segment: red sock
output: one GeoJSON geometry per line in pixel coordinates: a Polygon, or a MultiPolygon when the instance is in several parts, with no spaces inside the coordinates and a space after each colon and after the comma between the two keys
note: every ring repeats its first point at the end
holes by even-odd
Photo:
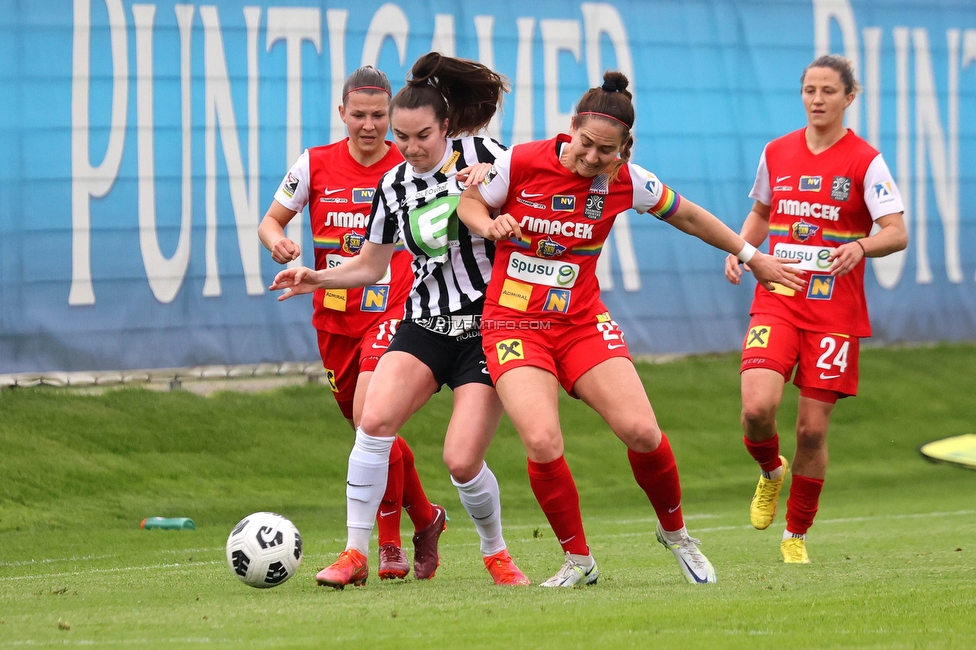
{"type": "Polygon", "coordinates": [[[537,463],[528,459],[528,473],[531,487],[564,552],[580,555],[590,555],[582,522],[578,491],[573,477],[564,457],[560,456],[557,460],[546,463],[537,463]]]}
{"type": "Polygon", "coordinates": [[[402,504],[414,526],[415,531],[420,531],[429,525],[433,520],[435,514],[423,487],[415,467],[415,459],[412,451],[404,438],[398,436],[395,444],[401,451],[403,462],[403,491],[402,504]]]}
{"type": "Polygon", "coordinates": [[[655,510],[658,520],[665,531],[675,531],[681,529],[684,525],[681,509],[681,487],[675,459],[667,437],[663,432],[661,442],[657,449],[650,452],[641,453],[628,449],[628,456],[634,476],[638,484],[645,492],[655,510]]]}
{"type": "Polygon", "coordinates": [[[380,546],[392,544],[400,548],[401,544],[400,528],[404,480],[404,464],[402,454],[395,442],[391,448],[387,487],[377,512],[377,527],[378,541],[380,546]]]}
{"type": "Polygon", "coordinates": [[[820,495],[824,484],[824,480],[793,474],[789,495],[787,502],[786,527],[790,533],[801,534],[806,534],[812,524],[818,509],[820,495]]]}
{"type": "Polygon", "coordinates": [[[779,443],[778,434],[774,434],[772,438],[768,440],[759,442],[752,441],[745,437],[742,437],[747,450],[760,466],[763,471],[768,472],[773,471],[781,466],[779,443]]]}

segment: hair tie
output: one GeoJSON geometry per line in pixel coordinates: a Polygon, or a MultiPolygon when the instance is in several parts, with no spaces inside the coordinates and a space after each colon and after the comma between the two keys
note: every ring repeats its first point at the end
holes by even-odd
{"type": "Polygon", "coordinates": [[[609,81],[605,81],[602,85],[602,89],[607,92],[617,92],[618,90],[617,85],[608,80],[609,81]]]}
{"type": "Polygon", "coordinates": [[[618,123],[624,126],[628,132],[632,127],[622,120],[609,114],[599,112],[587,111],[577,113],[577,116],[586,115],[592,115],[601,117],[609,119],[618,123]]]}
{"type": "Polygon", "coordinates": [[[361,86],[350,89],[343,97],[344,101],[351,93],[364,90],[378,90],[383,92],[389,96],[391,96],[391,92],[382,87],[376,86],[361,86]]]}

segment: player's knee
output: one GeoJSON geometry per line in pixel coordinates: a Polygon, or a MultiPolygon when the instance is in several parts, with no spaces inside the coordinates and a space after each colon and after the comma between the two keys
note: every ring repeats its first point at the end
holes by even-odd
{"type": "Polygon", "coordinates": [[[802,423],[798,423],[797,430],[797,447],[812,451],[820,451],[826,444],[827,433],[825,429],[808,425],[802,423]]]}
{"type": "Polygon", "coordinates": [[[539,429],[534,431],[522,432],[522,440],[529,458],[536,462],[549,462],[558,458],[563,454],[563,442],[561,434],[558,430],[539,429]]]}
{"type": "Polygon", "coordinates": [[[658,427],[645,421],[635,420],[614,428],[614,432],[629,449],[639,453],[648,453],[653,451],[661,444],[662,434],[658,427]]]}
{"type": "Polygon", "coordinates": [[[463,484],[473,480],[480,472],[484,464],[484,459],[481,457],[463,450],[451,450],[445,449],[443,457],[444,462],[450,474],[456,482],[463,484]]]}
{"type": "Polygon", "coordinates": [[[775,405],[766,403],[761,401],[753,401],[744,401],[741,413],[741,421],[744,427],[750,428],[770,426],[775,423],[776,409],[775,405]]]}
{"type": "Polygon", "coordinates": [[[378,437],[394,437],[397,433],[397,427],[392,418],[380,411],[376,410],[369,410],[364,412],[360,421],[360,427],[371,436],[378,437]]]}

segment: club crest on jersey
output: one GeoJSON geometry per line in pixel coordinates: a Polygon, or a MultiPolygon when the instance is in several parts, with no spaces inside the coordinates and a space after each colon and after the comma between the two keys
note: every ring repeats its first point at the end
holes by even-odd
{"type": "Polygon", "coordinates": [[[291,171],[289,171],[282,185],[282,191],[288,198],[293,198],[295,191],[296,191],[300,181],[291,171]]]}
{"type": "Polygon", "coordinates": [[[365,235],[353,231],[343,235],[342,240],[342,250],[347,253],[352,254],[358,254],[366,240],[365,235]]]}
{"type": "Polygon", "coordinates": [[[810,275],[809,280],[806,297],[810,300],[831,300],[834,284],[835,276],[827,275],[810,275]]]}
{"type": "Polygon", "coordinates": [[[539,241],[537,251],[538,255],[545,258],[553,258],[561,255],[566,251],[566,247],[551,239],[551,237],[547,237],[546,239],[539,241]]]}
{"type": "Polygon", "coordinates": [[[599,220],[602,216],[606,196],[604,194],[590,193],[587,197],[584,212],[585,217],[592,220],[599,220]]]}
{"type": "Polygon", "coordinates": [[[552,205],[551,209],[554,211],[564,211],[571,212],[575,210],[575,196],[571,195],[554,195],[552,198],[552,205]]]}
{"type": "Polygon", "coordinates": [[[838,201],[846,201],[849,199],[852,180],[849,178],[841,176],[834,176],[832,182],[831,199],[838,201]]]}
{"type": "Polygon", "coordinates": [[[354,188],[352,191],[352,203],[371,203],[373,198],[374,188],[354,188]]]}
{"type": "Polygon", "coordinates": [[[821,189],[822,176],[800,176],[798,190],[802,192],[819,192],[821,189]]]}
{"type": "Polygon", "coordinates": [[[800,242],[804,242],[815,235],[819,231],[820,227],[816,225],[801,220],[792,224],[791,231],[793,239],[800,242]]]}

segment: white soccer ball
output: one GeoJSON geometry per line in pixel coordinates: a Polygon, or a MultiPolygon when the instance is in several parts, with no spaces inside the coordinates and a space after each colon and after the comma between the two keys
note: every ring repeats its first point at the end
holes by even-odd
{"type": "Polygon", "coordinates": [[[245,584],[258,588],[270,588],[281,584],[294,575],[302,560],[302,540],[299,532],[292,522],[279,514],[268,512],[257,512],[242,519],[230,533],[226,546],[227,562],[232,572],[245,584]]]}

